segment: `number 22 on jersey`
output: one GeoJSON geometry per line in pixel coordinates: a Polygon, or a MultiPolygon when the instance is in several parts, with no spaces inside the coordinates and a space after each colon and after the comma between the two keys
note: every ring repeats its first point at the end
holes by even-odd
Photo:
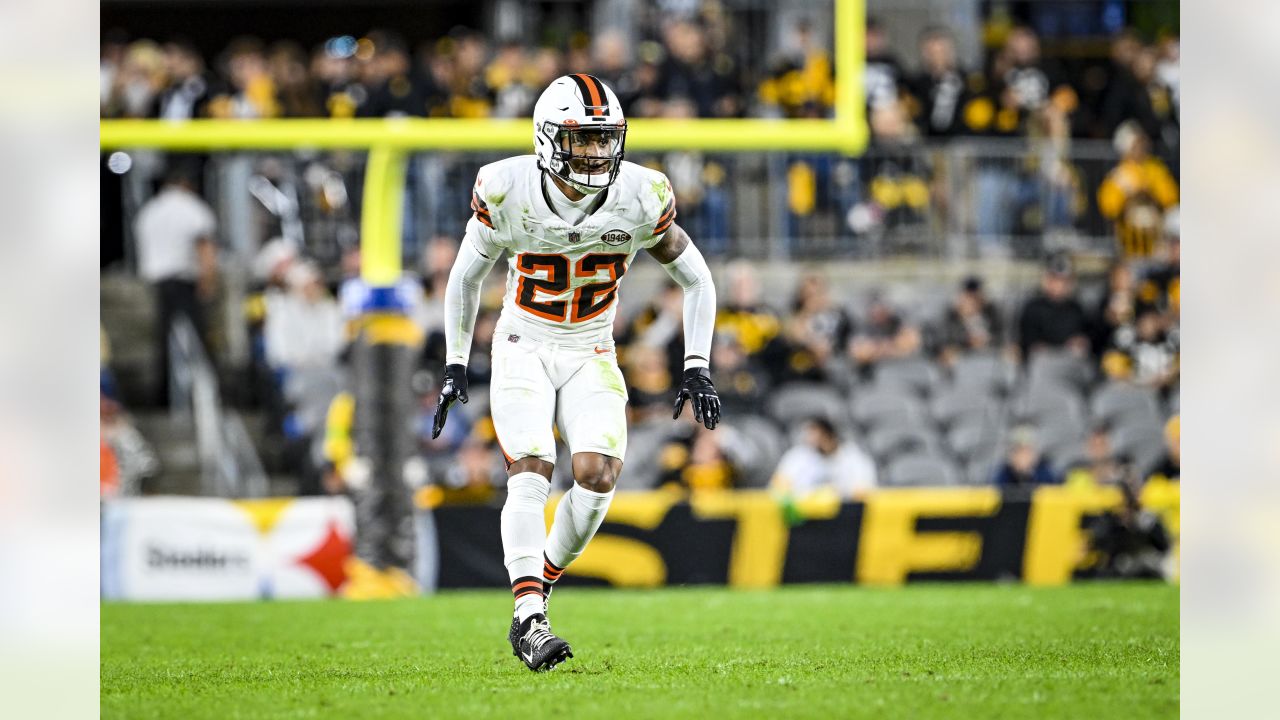
{"type": "Polygon", "coordinates": [[[582,322],[598,316],[616,299],[618,280],[625,274],[627,254],[588,254],[577,260],[571,277],[569,259],[566,255],[525,253],[518,255],[516,264],[521,274],[516,296],[517,304],[523,309],[539,317],[556,322],[582,322]],[[570,289],[571,278],[597,278],[601,270],[608,273],[608,281],[584,284],[575,290],[571,300],[536,300],[536,290],[558,297],[570,289]],[[539,271],[546,271],[546,279],[532,276],[539,271]]]}

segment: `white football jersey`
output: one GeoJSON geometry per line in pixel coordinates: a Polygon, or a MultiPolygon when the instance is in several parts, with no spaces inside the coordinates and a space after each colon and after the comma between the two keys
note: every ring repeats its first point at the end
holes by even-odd
{"type": "Polygon", "coordinates": [[[612,345],[612,327],[616,311],[618,286],[637,252],[655,245],[672,226],[676,214],[674,193],[665,174],[625,161],[598,209],[574,226],[554,213],[544,192],[542,173],[533,154],[510,158],[484,166],[478,174],[472,197],[473,214],[467,229],[479,253],[495,260],[505,251],[510,254],[504,305],[497,327],[498,334],[516,334],[555,343],[612,345]]]}

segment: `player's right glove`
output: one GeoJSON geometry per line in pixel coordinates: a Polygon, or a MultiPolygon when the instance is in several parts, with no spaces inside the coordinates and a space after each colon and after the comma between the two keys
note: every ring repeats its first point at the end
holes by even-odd
{"type": "Polygon", "coordinates": [[[715,428],[720,418],[720,402],[715,388],[710,378],[710,371],[706,368],[687,368],[684,372],[679,393],[675,401],[673,418],[679,418],[686,400],[690,401],[695,419],[710,430],[715,428]]]}
{"type": "Polygon", "coordinates": [[[449,409],[455,400],[459,400],[465,404],[469,401],[468,392],[468,384],[465,365],[459,364],[450,364],[445,367],[444,377],[434,416],[432,430],[432,439],[437,438],[444,427],[449,409]]]}

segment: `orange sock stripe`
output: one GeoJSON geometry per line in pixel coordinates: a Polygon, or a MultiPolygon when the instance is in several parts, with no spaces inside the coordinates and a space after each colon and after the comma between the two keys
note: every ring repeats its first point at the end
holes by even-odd
{"type": "Polygon", "coordinates": [[[516,597],[520,597],[531,592],[542,593],[542,580],[534,580],[532,581],[527,581],[516,584],[512,589],[513,593],[516,597]]]}

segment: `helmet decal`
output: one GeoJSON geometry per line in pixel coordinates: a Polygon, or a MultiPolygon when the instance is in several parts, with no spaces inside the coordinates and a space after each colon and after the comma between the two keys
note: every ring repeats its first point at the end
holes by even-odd
{"type": "Polygon", "coordinates": [[[602,116],[608,114],[609,104],[603,85],[595,76],[579,73],[570,76],[577,85],[581,93],[584,105],[589,114],[593,116],[602,116]]]}

